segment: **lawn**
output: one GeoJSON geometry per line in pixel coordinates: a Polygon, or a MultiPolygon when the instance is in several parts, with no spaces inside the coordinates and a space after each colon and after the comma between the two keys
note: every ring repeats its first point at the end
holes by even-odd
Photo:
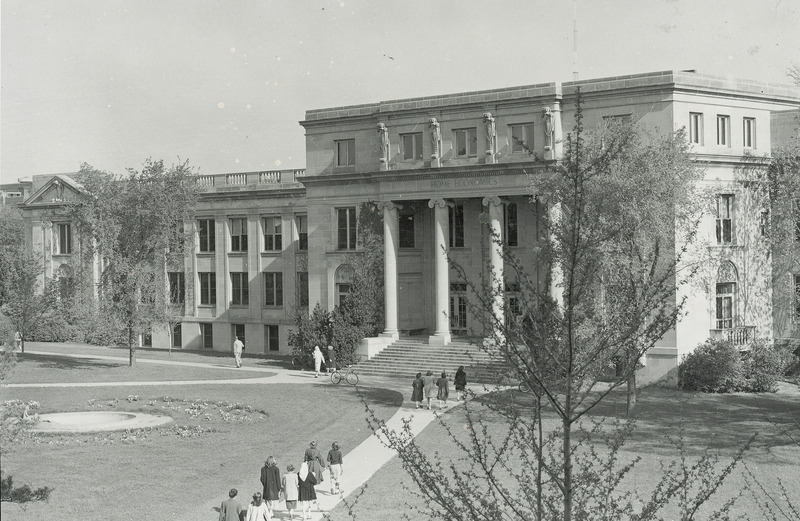
{"type": "MultiPolygon", "coordinates": [[[[2,388],[2,400],[34,400],[40,402],[40,412],[89,410],[117,410],[168,414],[176,420],[171,424],[154,430],[99,434],[32,435],[3,448],[2,469],[14,476],[15,483],[54,487],[49,503],[30,504],[25,510],[3,502],[3,520],[57,517],[64,520],[164,520],[217,519],[216,509],[231,487],[239,488],[243,501],[260,488],[259,471],[267,456],[275,455],[282,470],[291,462],[298,468],[310,439],[316,439],[325,451],[335,439],[346,453],[372,433],[366,426],[364,409],[353,387],[333,386],[322,380],[304,385],[273,384],[255,385],[194,385],[159,387],[35,388],[2,388]]],[[[107,368],[102,361],[94,368],[90,362],[73,369],[41,365],[35,369],[41,380],[63,380],[63,372],[73,370],[87,380],[95,381],[98,376],[120,368],[107,368]]],[[[388,418],[403,403],[399,393],[375,388],[364,388],[368,401],[388,418]]],[[[194,368],[172,367],[172,378],[181,379],[194,368]]],[[[219,371],[227,377],[235,371],[219,371]]],[[[28,371],[23,362],[20,372],[28,371]]],[[[142,363],[137,370],[146,370],[142,363]]]]}
{"type": "MultiPolygon", "coordinates": [[[[795,388],[793,393],[713,395],[685,393],[677,390],[652,387],[640,391],[636,430],[622,450],[621,459],[626,461],[638,456],[642,459],[624,482],[626,490],[635,490],[646,497],[661,477],[660,464],[679,457],[679,452],[666,437],[679,438],[681,429],[689,458],[696,461],[708,448],[724,463],[757,432],[757,437],[743,459],[767,490],[780,499],[776,479],[781,479],[789,491],[791,502],[800,507],[800,448],[787,437],[786,432],[800,441],[800,428],[793,419],[800,420],[800,396],[795,388]]],[[[404,489],[406,485],[413,491],[415,486],[396,457],[370,479],[367,489],[357,502],[354,512],[357,519],[381,519],[386,511],[409,512],[414,519],[413,509],[423,507],[423,502],[404,489]]],[[[438,453],[444,463],[456,462],[461,455],[440,424],[432,423],[416,440],[428,454],[438,453]]],[[[710,500],[707,506],[717,508],[746,488],[744,474],[741,465],[726,481],[721,492],[710,500]]],[[[625,397],[623,393],[614,393],[593,413],[592,418],[609,420],[625,417],[625,397]]],[[[731,519],[740,519],[747,515],[754,520],[763,519],[755,499],[745,491],[735,505],[731,519]]],[[[462,436],[466,433],[463,410],[456,407],[442,417],[445,424],[462,436]]],[[[331,513],[334,521],[350,519],[341,504],[331,513]]],[[[470,406],[488,420],[493,415],[474,401],[470,406]]],[[[557,425],[555,415],[548,413],[544,423],[550,429],[557,425]]],[[[530,396],[513,391],[517,399],[531,403],[530,396]]],[[[500,432],[499,424],[490,425],[495,435],[500,432]]],[[[705,510],[699,519],[706,519],[710,510],[705,510]]]]}

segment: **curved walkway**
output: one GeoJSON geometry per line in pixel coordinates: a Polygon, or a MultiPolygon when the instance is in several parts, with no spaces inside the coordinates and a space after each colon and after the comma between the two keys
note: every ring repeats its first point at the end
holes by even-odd
{"type": "MultiPolygon", "coordinates": [[[[199,367],[204,368],[272,374],[249,379],[173,381],[139,382],[98,382],[27,384],[5,384],[0,387],[19,388],[52,387],[76,387],[182,385],[200,385],[217,384],[234,385],[305,384],[324,383],[325,379],[317,379],[309,372],[300,372],[276,366],[260,367],[249,365],[238,368],[231,365],[151,359],[143,358],[139,355],[136,363],[199,367]]],[[[395,453],[381,442],[376,435],[372,435],[344,456],[345,468],[340,481],[346,495],[330,495],[327,491],[328,481],[317,489],[320,511],[312,511],[312,519],[317,520],[323,519],[324,513],[333,509],[345,498],[364,485],[395,453]]],[[[386,423],[388,429],[398,430],[403,427],[404,419],[414,418],[410,424],[413,435],[417,435],[434,420],[438,413],[401,406],[386,423]]],[[[361,376],[359,384],[399,391],[405,398],[411,383],[405,379],[370,376],[361,376]]],[[[46,355],[110,361],[129,362],[127,357],[30,349],[26,349],[26,354],[46,355]]],[[[206,501],[203,511],[209,511],[209,519],[216,519],[220,498],[206,501]]],[[[236,485],[237,490],[249,490],[252,486],[251,480],[236,485]]],[[[288,519],[288,512],[279,509],[274,519],[288,519]]],[[[239,497],[240,501],[246,505],[249,498],[239,497]]],[[[245,363],[254,359],[245,359],[245,363]]]]}

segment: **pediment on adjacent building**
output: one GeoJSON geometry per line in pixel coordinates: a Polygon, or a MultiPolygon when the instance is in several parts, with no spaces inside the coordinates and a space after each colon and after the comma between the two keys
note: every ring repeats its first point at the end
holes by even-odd
{"type": "Polygon", "coordinates": [[[55,175],[40,188],[24,203],[26,206],[35,205],[49,205],[63,203],[77,200],[82,190],[82,186],[72,178],[66,175],[61,174],[55,175]]]}

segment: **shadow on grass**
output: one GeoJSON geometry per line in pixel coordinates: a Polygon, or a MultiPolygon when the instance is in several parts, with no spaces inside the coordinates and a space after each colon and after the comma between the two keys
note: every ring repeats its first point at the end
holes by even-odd
{"type": "MultiPolygon", "coordinates": [[[[378,387],[355,386],[355,388],[362,400],[369,404],[372,408],[377,405],[391,407],[398,407],[402,406],[404,398],[400,392],[378,387]]],[[[352,387],[348,385],[346,388],[352,387]]]]}
{"type": "Polygon", "coordinates": [[[96,359],[82,359],[52,355],[25,354],[23,360],[35,362],[39,368],[46,369],[83,370],[102,368],[117,368],[122,366],[119,363],[103,362],[96,359]]]}

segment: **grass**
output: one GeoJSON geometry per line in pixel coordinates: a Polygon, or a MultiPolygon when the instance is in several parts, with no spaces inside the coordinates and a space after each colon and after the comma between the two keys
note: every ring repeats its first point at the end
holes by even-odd
{"type": "MultiPolygon", "coordinates": [[[[758,434],[750,450],[745,453],[743,460],[765,488],[780,499],[776,480],[781,479],[791,494],[789,498],[796,506],[800,504],[800,449],[785,433],[800,438],[800,398],[799,394],[743,394],[723,395],[689,394],[673,389],[652,387],[640,391],[637,416],[637,427],[632,438],[624,445],[620,455],[622,460],[630,460],[637,456],[643,458],[625,481],[625,490],[634,490],[646,497],[661,477],[660,464],[678,458],[680,453],[666,437],[679,438],[682,428],[685,448],[691,460],[699,459],[709,448],[724,464],[754,433],[758,434]]],[[[356,519],[379,519],[388,511],[408,512],[412,518],[419,517],[412,509],[424,507],[424,501],[413,494],[416,487],[395,457],[369,480],[367,489],[357,502],[354,511],[356,519]]],[[[433,422],[416,440],[428,455],[438,454],[445,466],[463,456],[455,447],[441,425],[433,422]]],[[[726,481],[718,495],[712,496],[699,519],[707,518],[710,512],[745,489],[744,469],[740,465],[726,481]]],[[[625,417],[625,393],[613,393],[593,413],[592,418],[608,420],[625,417]]],[[[762,519],[756,500],[746,491],[736,503],[731,519],[737,519],[749,514],[751,519],[762,519]]],[[[442,417],[445,424],[461,435],[466,433],[463,409],[457,407],[442,417]]],[[[334,521],[350,518],[341,504],[331,513],[334,521]]],[[[491,419],[491,413],[473,402],[471,410],[480,412],[484,419],[491,419]]],[[[548,412],[544,424],[551,429],[557,426],[555,415],[548,412]]],[[[517,399],[529,406],[532,402],[530,396],[513,391],[517,399]]],[[[489,422],[491,434],[501,435],[502,424],[489,422]]]]}
{"type": "MultiPolygon", "coordinates": [[[[216,509],[231,487],[239,488],[242,502],[260,488],[259,473],[266,457],[274,454],[282,470],[290,463],[299,468],[304,450],[316,438],[325,452],[333,440],[339,441],[345,454],[371,434],[366,424],[364,408],[353,387],[326,385],[323,380],[305,385],[272,384],[258,385],[180,385],[161,388],[136,386],[84,388],[3,388],[1,398],[40,402],[39,412],[93,410],[113,410],[167,414],[173,417],[175,422],[160,429],[124,433],[31,435],[3,448],[2,469],[14,476],[15,483],[54,487],[49,503],[31,504],[25,509],[3,503],[3,520],[51,517],[55,512],[60,520],[217,519],[216,509]],[[233,404],[248,406],[251,410],[232,409],[233,404]],[[135,402],[126,399],[137,394],[135,402]]],[[[122,368],[104,367],[105,362],[82,361],[77,368],[52,367],[40,360],[30,362],[40,366],[26,369],[27,359],[15,369],[25,374],[32,370],[42,380],[63,379],[65,372],[72,371],[88,381],[122,368]]],[[[388,417],[402,404],[402,397],[396,392],[375,388],[363,388],[371,404],[388,417]]],[[[172,378],[181,379],[194,368],[172,367],[172,378]]],[[[151,370],[141,363],[136,370],[151,370]]],[[[227,379],[233,371],[220,371],[227,379]]]]}

